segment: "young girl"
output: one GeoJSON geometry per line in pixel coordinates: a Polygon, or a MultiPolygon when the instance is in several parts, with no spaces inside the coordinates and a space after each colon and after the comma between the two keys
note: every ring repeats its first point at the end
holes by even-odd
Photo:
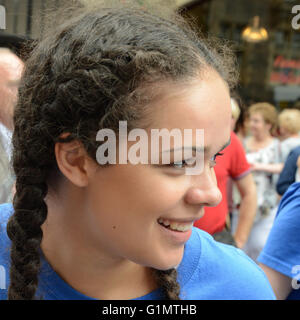
{"type": "MultiPolygon", "coordinates": [[[[0,291],[1,299],[235,299],[274,299],[274,294],[262,270],[239,250],[216,242],[205,232],[192,228],[193,222],[202,216],[204,206],[216,206],[221,199],[213,171],[214,161],[219,152],[229,143],[231,118],[229,87],[232,83],[232,73],[223,60],[187,27],[157,16],[143,10],[127,7],[101,9],[94,7],[75,16],[47,36],[35,48],[27,62],[14,119],[15,130],[13,136],[13,164],[16,177],[16,191],[13,203],[0,206],[1,236],[0,263],[6,271],[6,287],[0,291]],[[99,164],[97,154],[100,144],[97,138],[97,131],[107,128],[118,134],[119,121],[127,121],[127,129],[141,128],[150,134],[150,129],[192,129],[193,144],[184,147],[200,148],[196,156],[204,156],[203,171],[197,175],[186,175],[185,170],[189,159],[175,151],[171,151],[171,163],[140,164],[99,164]],[[205,130],[204,146],[197,145],[195,131],[200,128],[205,130]]],[[[128,140],[127,151],[133,143],[128,140]]],[[[120,145],[123,137],[117,136],[120,145]]]]}

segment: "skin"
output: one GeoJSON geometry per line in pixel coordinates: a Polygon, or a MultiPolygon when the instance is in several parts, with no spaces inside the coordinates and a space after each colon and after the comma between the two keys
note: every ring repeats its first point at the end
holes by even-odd
{"type": "Polygon", "coordinates": [[[291,292],[292,290],[292,279],[274,270],[263,264],[258,265],[262,268],[266,275],[272,287],[277,299],[280,300],[285,300],[291,292]]]}
{"type": "MultiPolygon", "coordinates": [[[[55,144],[55,154],[59,168],[64,177],[60,182],[56,192],[48,195],[46,200],[48,207],[48,217],[42,228],[44,233],[41,247],[46,258],[59,275],[74,288],[88,296],[100,299],[129,299],[144,295],[157,288],[149,267],[164,270],[177,266],[182,261],[185,241],[179,242],[164,233],[165,228],[160,226],[157,221],[161,217],[172,220],[192,222],[203,216],[203,206],[216,206],[221,200],[221,194],[218,188],[211,160],[230,139],[231,112],[229,90],[223,80],[214,71],[209,71],[205,75],[190,82],[181,84],[167,83],[161,84],[162,95],[148,107],[152,109],[151,128],[167,128],[192,129],[203,128],[205,132],[205,146],[207,150],[204,155],[204,171],[199,175],[185,175],[183,169],[168,165],[116,164],[103,169],[93,160],[89,158],[79,142],[59,143],[55,144]]],[[[178,160],[174,154],[173,159],[178,160]]]]}
{"type": "Polygon", "coordinates": [[[234,237],[236,244],[238,248],[243,248],[243,247],[247,241],[249,235],[253,224],[256,212],[257,207],[257,203],[256,186],[252,174],[249,174],[236,181],[235,182],[237,186],[239,192],[241,196],[241,201],[239,211],[239,215],[237,227],[234,237]]]}
{"type": "MultiPolygon", "coordinates": [[[[252,227],[256,212],[256,203],[257,199],[255,182],[254,182],[252,174],[248,174],[235,182],[241,197],[241,201],[239,211],[239,215],[237,227],[235,234],[233,235],[237,248],[243,248],[243,247],[247,241],[249,235],[252,227]]],[[[237,122],[238,118],[235,118],[232,114],[231,126],[231,130],[233,131],[237,122]]]]}

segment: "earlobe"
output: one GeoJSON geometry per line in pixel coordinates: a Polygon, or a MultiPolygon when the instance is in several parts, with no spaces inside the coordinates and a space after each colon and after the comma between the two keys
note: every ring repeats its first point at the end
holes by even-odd
{"type": "Polygon", "coordinates": [[[65,177],[71,182],[75,185],[79,187],[83,187],[87,186],[88,182],[88,172],[87,174],[88,157],[86,152],[82,144],[77,140],[66,143],[58,142],[55,145],[55,153],[57,164],[60,170],[65,177]]]}

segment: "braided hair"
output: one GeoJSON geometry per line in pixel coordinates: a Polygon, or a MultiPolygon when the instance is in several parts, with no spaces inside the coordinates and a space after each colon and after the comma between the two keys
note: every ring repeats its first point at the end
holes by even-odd
{"type": "MultiPolygon", "coordinates": [[[[24,74],[19,90],[19,97],[14,116],[13,151],[13,166],[16,178],[16,191],[13,201],[14,213],[7,224],[7,232],[11,242],[10,286],[8,292],[8,299],[36,299],[40,266],[40,246],[43,235],[41,227],[47,218],[47,208],[45,197],[59,174],[54,151],[55,143],[80,140],[90,157],[96,161],[96,151],[99,144],[95,138],[97,131],[103,128],[110,128],[117,132],[119,120],[127,120],[128,130],[141,125],[144,119],[145,100],[151,99],[148,88],[157,81],[166,80],[176,81],[182,79],[192,78],[199,74],[199,70],[209,67],[217,71],[227,83],[232,84],[234,78],[232,64],[227,64],[219,53],[202,40],[186,25],[157,16],[138,8],[121,6],[114,8],[99,8],[95,7],[91,10],[84,8],[70,19],[44,37],[42,41],[33,44],[33,49],[27,60],[24,74]],[[59,136],[66,132],[70,134],[64,139],[59,136]]],[[[179,299],[180,290],[175,269],[164,271],[154,270],[158,285],[164,290],[166,299],[179,299]]]]}

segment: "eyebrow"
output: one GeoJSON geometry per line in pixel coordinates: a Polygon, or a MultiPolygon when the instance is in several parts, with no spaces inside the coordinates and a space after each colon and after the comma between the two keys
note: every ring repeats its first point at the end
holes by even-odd
{"type": "MultiPolygon", "coordinates": [[[[193,146],[191,147],[187,147],[184,149],[191,149],[196,152],[203,152],[205,153],[209,151],[210,149],[210,147],[197,147],[193,146]]],[[[229,138],[229,140],[221,147],[217,153],[224,150],[227,146],[229,146],[231,142],[231,138],[229,138]]],[[[179,150],[182,150],[184,147],[180,148],[179,148],[167,150],[162,152],[163,153],[167,152],[171,152],[179,150]]]]}

